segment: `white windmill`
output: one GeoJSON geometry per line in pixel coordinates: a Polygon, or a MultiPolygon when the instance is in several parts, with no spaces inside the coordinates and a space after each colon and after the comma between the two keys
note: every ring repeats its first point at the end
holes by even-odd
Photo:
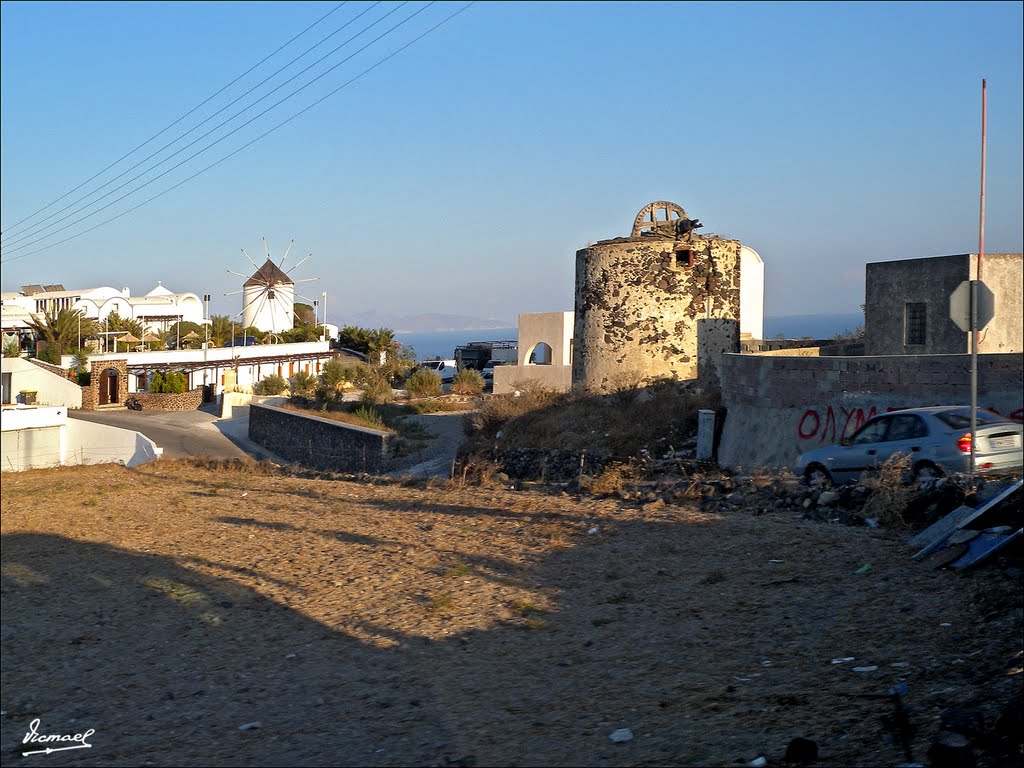
{"type": "Polygon", "coordinates": [[[294,316],[295,284],[316,281],[320,278],[309,278],[295,281],[288,275],[312,257],[311,253],[285,272],[283,266],[294,244],[294,239],[290,242],[280,263],[276,265],[271,259],[266,239],[262,238],[266,261],[259,267],[242,248],[241,253],[257,270],[249,276],[231,270],[227,272],[246,279],[241,290],[229,292],[224,295],[242,294],[242,309],[235,317],[242,316],[242,328],[254,327],[271,334],[274,342],[277,335],[294,327],[294,316]]]}

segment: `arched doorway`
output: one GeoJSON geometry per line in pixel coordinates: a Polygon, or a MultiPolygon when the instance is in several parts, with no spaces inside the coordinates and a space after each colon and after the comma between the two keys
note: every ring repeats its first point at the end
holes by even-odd
{"type": "Polygon", "coordinates": [[[545,342],[538,342],[527,356],[527,365],[552,365],[552,347],[545,342]]]}
{"type": "Polygon", "coordinates": [[[118,371],[113,368],[108,368],[103,371],[100,377],[99,386],[99,405],[104,405],[119,402],[119,382],[118,371]]]}

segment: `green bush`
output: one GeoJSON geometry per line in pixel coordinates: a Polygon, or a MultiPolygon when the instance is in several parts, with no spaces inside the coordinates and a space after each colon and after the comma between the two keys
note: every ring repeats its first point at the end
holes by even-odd
{"type": "Polygon", "coordinates": [[[438,396],[442,394],[442,384],[440,376],[434,371],[426,368],[419,368],[406,381],[406,389],[412,397],[427,397],[438,396]]]}
{"type": "Polygon", "coordinates": [[[149,385],[149,391],[153,393],[181,393],[185,392],[187,385],[187,377],[184,373],[171,371],[163,372],[156,371],[153,375],[149,385]]]}
{"type": "Polygon", "coordinates": [[[393,393],[391,385],[387,378],[380,369],[368,366],[362,366],[356,379],[356,383],[362,391],[361,401],[366,404],[381,405],[392,402],[393,398],[393,393]]]}
{"type": "Polygon", "coordinates": [[[480,373],[474,369],[469,368],[465,368],[458,371],[453,378],[451,388],[451,392],[457,394],[470,395],[482,393],[484,386],[484,381],[480,373]]]}
{"type": "Polygon", "coordinates": [[[279,395],[289,390],[288,381],[281,376],[276,374],[270,374],[259,381],[254,389],[254,394],[261,395],[279,395]]]}
{"type": "Polygon", "coordinates": [[[291,384],[291,391],[293,395],[309,395],[316,389],[317,379],[315,375],[303,370],[301,370],[292,377],[291,384]]]}
{"type": "Polygon", "coordinates": [[[374,429],[384,430],[388,428],[381,414],[375,409],[364,404],[354,411],[353,415],[359,422],[363,426],[374,429]]]}

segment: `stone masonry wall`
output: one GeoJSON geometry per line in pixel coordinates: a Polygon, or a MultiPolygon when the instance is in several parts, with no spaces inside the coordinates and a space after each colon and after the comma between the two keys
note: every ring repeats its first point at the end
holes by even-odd
{"type": "Polygon", "coordinates": [[[130,395],[136,398],[142,403],[144,409],[175,411],[197,410],[203,402],[203,391],[201,386],[190,391],[179,393],[149,393],[141,392],[130,395]]]}
{"type": "Polygon", "coordinates": [[[377,472],[385,470],[394,450],[395,435],[388,433],[252,402],[250,406],[249,419],[249,438],[255,442],[283,458],[318,470],[348,472],[377,472]]]}
{"type": "MultiPolygon", "coordinates": [[[[576,252],[575,323],[573,370],[573,385],[601,392],[661,377],[692,379],[698,376],[698,321],[706,319],[740,319],[740,243],[716,237],[689,235],[681,238],[635,237],[604,241],[576,252]]],[[[738,351],[738,334],[729,327],[727,341],[733,351],[738,351]]]]}
{"type": "MultiPolygon", "coordinates": [[[[873,357],[816,357],[727,354],[722,361],[722,399],[726,414],[719,451],[719,463],[725,466],[790,466],[800,453],[839,441],[875,415],[900,408],[940,405],[967,405],[970,400],[970,355],[877,356],[873,357]]],[[[1017,421],[1024,421],[1024,355],[1018,353],[978,355],[978,404],[1017,421]]]]}

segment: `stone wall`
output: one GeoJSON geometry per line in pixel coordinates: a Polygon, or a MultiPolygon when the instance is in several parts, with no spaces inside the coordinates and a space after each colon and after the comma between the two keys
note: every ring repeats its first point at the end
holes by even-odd
{"type": "Polygon", "coordinates": [[[253,402],[249,407],[249,438],[280,457],[320,470],[329,471],[374,473],[386,470],[388,462],[394,452],[396,436],[392,434],[253,402]]]}
{"type": "Polygon", "coordinates": [[[82,410],[93,410],[104,404],[100,402],[100,390],[107,371],[112,368],[116,373],[116,395],[105,404],[123,404],[128,394],[128,380],[127,361],[123,359],[112,359],[93,363],[90,375],[90,384],[82,388],[82,410]]]}
{"type": "MultiPolygon", "coordinates": [[[[708,319],[740,320],[740,245],[737,241],[690,233],[680,237],[642,236],[604,241],[576,252],[575,325],[572,385],[604,392],[661,377],[692,379],[698,376],[698,321],[708,319]]],[[[728,328],[730,351],[738,351],[738,333],[728,328]]]]}
{"type": "Polygon", "coordinates": [[[150,393],[144,392],[134,393],[130,396],[137,398],[142,404],[145,409],[173,411],[185,411],[198,409],[203,401],[203,389],[201,386],[192,390],[181,393],[150,393]]]}
{"type": "MultiPolygon", "coordinates": [[[[722,362],[722,399],[726,414],[719,451],[719,463],[725,466],[790,466],[800,453],[825,445],[834,444],[875,415],[900,408],[940,405],[964,405],[970,402],[970,355],[877,356],[873,357],[812,357],[764,354],[752,355],[726,354],[722,362]]],[[[1024,420],[1024,354],[1015,353],[978,355],[978,405],[1019,421],[1024,420]]]]}

